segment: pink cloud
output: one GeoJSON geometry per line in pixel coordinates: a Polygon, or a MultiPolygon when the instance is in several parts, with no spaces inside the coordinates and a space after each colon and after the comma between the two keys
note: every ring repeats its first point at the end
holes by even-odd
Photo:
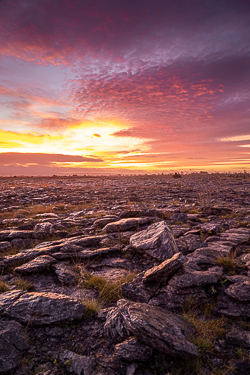
{"type": "Polygon", "coordinates": [[[21,165],[25,166],[31,163],[33,164],[37,164],[39,167],[52,165],[53,163],[57,163],[90,162],[90,163],[94,162],[102,162],[103,160],[99,158],[93,157],[86,157],[74,155],[53,154],[33,153],[26,153],[9,152],[5,153],[0,153],[0,165],[4,166],[5,165],[12,165],[14,166],[21,165]]]}

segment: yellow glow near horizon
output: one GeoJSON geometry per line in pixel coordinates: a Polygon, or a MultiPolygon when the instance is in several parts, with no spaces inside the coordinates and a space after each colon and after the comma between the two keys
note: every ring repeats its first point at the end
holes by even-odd
{"type": "Polygon", "coordinates": [[[147,149],[143,144],[145,140],[128,137],[118,137],[112,134],[120,130],[124,130],[124,125],[114,121],[101,121],[94,123],[89,121],[75,126],[71,126],[62,130],[60,134],[41,134],[34,132],[20,133],[12,131],[5,131],[0,129],[0,152],[43,153],[63,154],[85,156],[93,156],[100,157],[109,161],[114,158],[115,153],[125,150],[129,152],[137,148],[145,150],[147,149]]]}
{"type": "MultiPolygon", "coordinates": [[[[186,157],[180,158],[180,154],[183,150],[176,150],[174,153],[178,154],[176,160],[172,153],[166,151],[162,152],[150,150],[146,139],[142,139],[131,137],[120,137],[112,134],[120,131],[130,129],[117,121],[107,121],[101,120],[96,122],[89,121],[63,129],[59,134],[42,134],[35,132],[20,133],[12,131],[5,131],[0,129],[0,153],[11,152],[17,152],[29,154],[36,153],[74,155],[90,157],[90,161],[76,162],[51,162],[51,164],[65,169],[68,167],[75,168],[109,168],[117,170],[123,168],[135,171],[138,170],[148,171],[152,173],[156,172],[201,170],[225,172],[229,170],[240,170],[249,169],[250,165],[250,160],[246,159],[234,159],[230,161],[221,161],[215,158],[206,162],[202,165],[195,165],[201,162],[195,159],[192,161],[186,157]],[[104,160],[97,162],[91,159],[95,157],[104,160]]],[[[32,156],[30,162],[26,165],[32,165],[32,156]]]]}

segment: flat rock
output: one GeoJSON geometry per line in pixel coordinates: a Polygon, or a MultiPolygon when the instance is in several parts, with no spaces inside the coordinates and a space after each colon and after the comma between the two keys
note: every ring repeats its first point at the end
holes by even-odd
{"type": "Polygon", "coordinates": [[[189,268],[185,268],[185,271],[181,274],[176,275],[170,280],[169,285],[175,288],[176,289],[180,289],[192,287],[203,286],[210,284],[216,284],[218,281],[220,276],[222,276],[223,272],[222,267],[213,267],[206,271],[199,271],[193,270],[189,268]]]}
{"type": "Polygon", "coordinates": [[[31,230],[13,230],[9,233],[8,238],[8,239],[21,238],[23,239],[32,238],[33,234],[33,231],[31,230]]]}
{"type": "Polygon", "coordinates": [[[119,217],[117,216],[115,217],[109,217],[98,219],[94,221],[93,226],[96,228],[102,228],[106,226],[107,224],[112,223],[118,221],[119,221],[119,217]]]}
{"type": "Polygon", "coordinates": [[[190,302],[190,296],[194,296],[195,300],[205,304],[208,300],[208,296],[204,289],[199,287],[194,287],[179,289],[177,289],[169,285],[167,285],[161,288],[160,288],[158,292],[154,294],[150,300],[149,300],[148,304],[154,306],[159,306],[168,309],[172,311],[177,311],[179,312],[182,308],[183,304],[190,302]]]}
{"type": "Polygon", "coordinates": [[[151,357],[153,349],[150,347],[142,343],[141,341],[134,337],[132,337],[119,344],[116,345],[115,348],[116,355],[120,358],[129,361],[144,362],[148,361],[151,357]]]}
{"type": "Polygon", "coordinates": [[[65,350],[60,353],[59,359],[65,364],[67,362],[69,371],[77,375],[93,375],[94,366],[92,358],[89,356],[85,356],[77,354],[68,350],[65,350]]]}
{"type": "Polygon", "coordinates": [[[33,325],[46,325],[54,323],[59,323],[74,319],[81,319],[85,310],[85,306],[77,301],[61,294],[49,293],[25,293],[17,299],[8,307],[4,311],[4,315],[17,320],[25,324],[29,323],[33,325]]]}
{"type": "Polygon", "coordinates": [[[215,310],[216,313],[228,316],[237,317],[250,317],[250,303],[248,302],[241,303],[237,300],[236,300],[225,294],[217,296],[217,307],[215,310]]]}
{"type": "Polygon", "coordinates": [[[14,370],[21,362],[22,358],[22,351],[28,348],[28,345],[25,339],[24,334],[24,330],[20,324],[14,321],[10,321],[8,322],[0,320],[0,374],[5,374],[9,372],[14,370]]]}
{"type": "Polygon", "coordinates": [[[81,259],[88,259],[93,257],[106,255],[117,252],[117,248],[99,248],[101,249],[93,250],[84,250],[78,253],[77,252],[77,256],[81,259]]]}
{"type": "Polygon", "coordinates": [[[187,234],[177,239],[176,242],[177,246],[179,251],[186,255],[187,254],[191,253],[197,249],[203,247],[207,246],[207,243],[202,242],[200,236],[198,235],[191,234],[187,234]]]}
{"type": "Polygon", "coordinates": [[[188,218],[187,214],[185,213],[175,213],[172,217],[171,215],[171,219],[175,221],[181,222],[185,222],[183,223],[187,222],[188,218]]]}
{"type": "Polygon", "coordinates": [[[47,269],[51,264],[55,263],[56,260],[50,256],[48,255],[42,255],[37,257],[33,260],[20,266],[15,268],[14,272],[16,273],[23,274],[27,274],[36,272],[40,272],[47,269]]]}
{"type": "Polygon", "coordinates": [[[163,352],[168,355],[184,358],[198,355],[198,350],[196,346],[186,339],[187,337],[194,333],[194,329],[189,323],[170,311],[165,310],[158,307],[148,305],[143,303],[139,303],[122,300],[117,301],[117,309],[121,316],[128,331],[133,335],[140,339],[141,342],[148,346],[153,347],[163,352]]]}
{"type": "Polygon", "coordinates": [[[246,348],[250,348],[250,332],[248,331],[237,331],[236,330],[229,332],[226,336],[226,340],[228,345],[238,346],[246,348]]]}
{"type": "Polygon", "coordinates": [[[164,221],[162,221],[151,225],[145,230],[143,230],[131,236],[130,241],[131,246],[136,250],[144,252],[157,259],[162,261],[171,258],[174,254],[178,252],[178,250],[172,233],[170,229],[164,221]]]}
{"type": "Polygon", "coordinates": [[[56,218],[56,219],[60,217],[56,214],[54,213],[43,213],[41,214],[36,214],[35,217],[38,218],[56,218]]]}
{"type": "Polygon", "coordinates": [[[125,231],[129,229],[138,228],[143,225],[150,223],[152,218],[148,218],[144,217],[146,218],[125,218],[112,223],[107,224],[102,230],[108,233],[116,232],[125,231]]]}
{"type": "Polygon", "coordinates": [[[11,231],[12,230],[1,230],[0,233],[0,241],[4,241],[8,240],[8,237],[11,231]]]}
{"type": "Polygon", "coordinates": [[[230,286],[225,290],[226,294],[240,302],[250,301],[250,278],[247,279],[249,280],[244,280],[244,281],[240,283],[236,283],[230,286]]]}
{"type": "Polygon", "coordinates": [[[14,290],[16,291],[10,291],[3,293],[0,294],[0,313],[1,313],[7,308],[21,296],[21,295],[25,293],[22,291],[18,291],[14,290]]]}
{"type": "Polygon", "coordinates": [[[209,247],[200,248],[196,250],[192,253],[187,255],[187,262],[186,266],[193,269],[200,270],[202,269],[200,268],[207,268],[211,267],[216,266],[216,261],[219,257],[228,255],[228,251],[221,251],[219,247],[218,250],[209,246],[209,247]]]}
{"type": "Polygon", "coordinates": [[[176,253],[173,257],[163,262],[159,265],[149,269],[145,273],[142,279],[144,283],[151,282],[161,282],[165,281],[177,271],[186,261],[186,257],[181,253],[176,253]]]}

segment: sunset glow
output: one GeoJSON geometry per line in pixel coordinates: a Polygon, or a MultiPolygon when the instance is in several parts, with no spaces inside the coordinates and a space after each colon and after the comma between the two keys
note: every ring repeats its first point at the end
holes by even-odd
{"type": "Polygon", "coordinates": [[[88,1],[46,0],[42,1],[0,0],[0,175],[21,174],[34,175],[108,173],[169,173],[175,171],[189,172],[202,170],[224,172],[250,171],[250,104],[250,34],[250,3],[239,0],[221,0],[198,3],[194,0],[187,2],[183,0],[171,1],[155,0],[157,2],[100,0],[88,1]]]}

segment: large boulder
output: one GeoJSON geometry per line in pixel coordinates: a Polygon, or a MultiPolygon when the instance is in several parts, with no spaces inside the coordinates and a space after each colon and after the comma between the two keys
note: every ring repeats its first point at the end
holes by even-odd
{"type": "Polygon", "coordinates": [[[145,230],[139,232],[131,236],[130,241],[131,246],[136,250],[144,252],[157,259],[163,261],[172,257],[176,253],[178,252],[177,246],[174,239],[172,232],[165,222],[161,221],[162,222],[155,223],[151,225],[145,230]]]}
{"type": "Polygon", "coordinates": [[[123,339],[125,339],[128,333],[138,338],[141,342],[150,347],[153,347],[168,355],[184,358],[198,355],[198,348],[186,338],[195,333],[194,329],[189,323],[170,311],[143,303],[139,303],[123,300],[119,300],[117,303],[117,307],[108,313],[107,320],[104,327],[107,337],[112,341],[114,336],[112,333],[113,329],[117,331],[116,324],[119,321],[119,332],[124,335],[123,339]]]}
{"type": "Polygon", "coordinates": [[[6,308],[3,312],[5,316],[15,319],[25,324],[40,325],[44,325],[56,323],[66,322],[70,320],[77,320],[82,318],[85,311],[85,306],[77,301],[65,295],[53,293],[26,293],[22,295],[6,308]]]}

